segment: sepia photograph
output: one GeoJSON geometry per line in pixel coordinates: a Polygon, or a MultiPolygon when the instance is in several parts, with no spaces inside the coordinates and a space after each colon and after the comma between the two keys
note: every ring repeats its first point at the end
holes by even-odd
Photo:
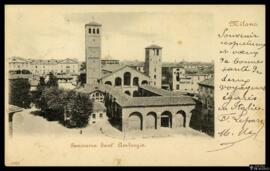
{"type": "MultiPolygon", "coordinates": [[[[5,157],[7,166],[25,166],[44,165],[63,166],[74,165],[78,166],[113,165],[196,165],[204,163],[203,165],[228,164],[242,165],[254,160],[250,157],[234,162],[216,161],[222,150],[228,157],[235,146],[248,141],[246,148],[254,144],[250,140],[257,141],[256,137],[264,137],[264,85],[253,85],[260,84],[257,80],[264,78],[264,35],[260,26],[265,23],[259,12],[255,18],[253,14],[264,7],[250,6],[240,15],[254,18],[245,21],[223,17],[217,12],[221,10],[224,14],[227,6],[192,6],[137,6],[83,5],[79,6],[29,5],[5,5],[5,41],[6,107],[5,124],[6,130],[5,157]],[[253,28],[242,33],[235,33],[234,27],[253,28]],[[203,159],[197,158],[192,162],[192,156],[202,154],[203,159]],[[86,158],[79,161],[75,156],[85,156],[86,158]],[[164,160],[166,153],[173,158],[164,160]],[[32,154],[27,154],[32,147],[32,154]]],[[[259,152],[254,164],[263,162],[264,140],[259,139],[259,152]]],[[[239,8],[231,6],[231,15],[235,17],[239,8]]],[[[254,156],[252,149],[247,155],[254,156]]]]}

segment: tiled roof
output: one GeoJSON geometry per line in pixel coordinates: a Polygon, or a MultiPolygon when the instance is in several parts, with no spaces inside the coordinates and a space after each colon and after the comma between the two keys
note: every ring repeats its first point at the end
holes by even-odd
{"type": "Polygon", "coordinates": [[[129,99],[131,99],[132,98],[124,93],[123,94],[119,88],[116,88],[109,85],[103,84],[99,84],[91,85],[87,84],[82,88],[76,90],[79,92],[86,93],[90,93],[96,91],[107,92],[113,96],[119,104],[122,104],[129,99]]]}
{"type": "Polygon", "coordinates": [[[168,91],[164,90],[164,91],[162,96],[142,97],[133,97],[129,96],[124,93],[121,92],[121,90],[116,88],[109,85],[102,84],[99,84],[95,85],[87,85],[83,88],[77,91],[81,92],[88,93],[95,91],[107,92],[108,93],[114,97],[117,103],[123,107],[127,107],[146,106],[152,106],[173,105],[194,105],[195,103],[193,99],[191,97],[177,94],[171,93],[168,91]]]}
{"type": "Polygon", "coordinates": [[[10,61],[8,62],[30,62],[30,60],[20,57],[14,56],[9,58],[10,61]]]}
{"type": "Polygon", "coordinates": [[[131,98],[131,100],[125,102],[125,103],[121,105],[125,107],[129,107],[134,106],[132,107],[139,106],[162,106],[171,105],[175,106],[180,105],[194,105],[195,103],[195,102],[191,97],[187,96],[153,96],[151,97],[135,97],[131,98]]]}
{"type": "Polygon", "coordinates": [[[153,44],[151,45],[146,47],[145,49],[161,49],[163,48],[157,45],[153,44]]]}
{"type": "Polygon", "coordinates": [[[198,84],[202,85],[211,86],[209,87],[214,87],[214,78],[209,78],[211,79],[207,79],[198,83],[198,84]]]}
{"type": "Polygon", "coordinates": [[[132,67],[126,65],[122,65],[122,67],[120,67],[112,72],[104,75],[104,76],[101,77],[101,79],[102,79],[111,75],[114,73],[119,71],[125,68],[129,68],[135,72],[137,72],[147,77],[150,77],[148,76],[144,73],[141,72],[137,70],[132,68],[132,67]]]}
{"type": "Polygon", "coordinates": [[[141,85],[140,88],[141,88],[154,93],[161,96],[171,96],[172,94],[172,92],[170,91],[158,88],[148,85],[141,85]]]}
{"type": "Polygon", "coordinates": [[[89,26],[102,26],[102,25],[96,22],[92,22],[94,21],[90,22],[84,25],[89,26]]]}
{"type": "Polygon", "coordinates": [[[60,60],[52,59],[47,60],[45,59],[35,59],[31,60],[31,63],[35,65],[56,65],[59,61],[60,60]]]}
{"type": "Polygon", "coordinates": [[[79,63],[77,59],[73,58],[75,59],[72,59],[68,58],[63,60],[58,61],[58,63],[79,63]]]}
{"type": "Polygon", "coordinates": [[[140,61],[134,60],[136,61],[123,61],[122,64],[130,66],[144,66],[145,62],[144,64],[144,61],[140,61]]]}
{"type": "Polygon", "coordinates": [[[113,72],[125,66],[126,65],[116,64],[111,64],[109,65],[103,65],[101,69],[104,70],[108,71],[113,72]]]}

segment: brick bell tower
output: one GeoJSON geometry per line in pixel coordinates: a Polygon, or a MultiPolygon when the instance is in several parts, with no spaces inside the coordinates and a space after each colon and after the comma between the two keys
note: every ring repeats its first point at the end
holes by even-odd
{"type": "Polygon", "coordinates": [[[94,22],[89,22],[91,23],[85,24],[85,51],[86,71],[86,84],[97,84],[99,79],[101,75],[101,31],[102,25],[98,23],[94,22]]]}
{"type": "Polygon", "coordinates": [[[150,78],[150,85],[155,86],[153,87],[161,88],[162,63],[162,47],[161,47],[157,45],[151,45],[145,48],[145,72],[150,78]]]}

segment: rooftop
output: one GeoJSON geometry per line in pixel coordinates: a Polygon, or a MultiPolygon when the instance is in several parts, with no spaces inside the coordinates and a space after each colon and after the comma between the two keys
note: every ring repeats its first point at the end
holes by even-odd
{"type": "Polygon", "coordinates": [[[195,103],[193,99],[191,97],[182,95],[178,93],[176,94],[166,90],[159,89],[149,86],[143,86],[142,88],[149,89],[147,90],[155,91],[155,93],[158,93],[162,96],[142,97],[133,97],[129,96],[124,93],[121,92],[120,88],[116,88],[108,85],[102,84],[98,84],[96,85],[87,85],[83,88],[78,90],[78,91],[86,93],[89,93],[97,90],[106,93],[106,92],[113,96],[114,97],[116,102],[123,107],[128,107],[147,106],[151,106],[172,105],[194,105],[195,103]]]}
{"type": "Polygon", "coordinates": [[[140,88],[141,88],[156,94],[160,96],[171,96],[172,94],[172,92],[167,90],[158,88],[148,85],[141,85],[140,88]]]}
{"type": "Polygon", "coordinates": [[[113,72],[125,66],[126,65],[118,64],[112,64],[110,65],[103,65],[101,69],[104,70],[111,72],[113,72]]]}
{"type": "Polygon", "coordinates": [[[171,106],[180,105],[194,105],[195,103],[195,102],[191,97],[187,96],[154,96],[150,97],[136,97],[130,98],[133,100],[127,101],[121,106],[127,107],[144,106],[162,106],[167,105],[171,106]]]}
{"type": "Polygon", "coordinates": [[[96,22],[92,21],[93,22],[90,22],[84,25],[87,26],[102,26],[102,25],[96,22]]]}
{"type": "Polygon", "coordinates": [[[161,49],[163,48],[157,45],[153,44],[149,46],[144,49],[161,49]]]}
{"type": "Polygon", "coordinates": [[[146,62],[142,61],[134,60],[136,61],[124,61],[121,63],[129,66],[144,66],[144,63],[146,62]]]}
{"type": "Polygon", "coordinates": [[[209,78],[211,79],[207,79],[198,83],[199,85],[203,85],[211,87],[214,87],[214,78],[209,78]]]}

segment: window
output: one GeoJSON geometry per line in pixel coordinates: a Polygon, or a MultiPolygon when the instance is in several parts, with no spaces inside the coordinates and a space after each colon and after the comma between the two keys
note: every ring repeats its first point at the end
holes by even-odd
{"type": "Polygon", "coordinates": [[[177,84],[176,87],[177,90],[179,90],[179,84],[177,84]]]}
{"type": "Polygon", "coordinates": [[[156,79],[156,75],[154,75],[154,79],[156,79]]]}
{"type": "Polygon", "coordinates": [[[95,34],[95,29],[93,29],[93,34],[95,34]]]}
{"type": "Polygon", "coordinates": [[[97,27],[97,34],[99,34],[99,29],[97,27]]]}
{"type": "Polygon", "coordinates": [[[101,112],[99,115],[100,118],[103,118],[103,114],[101,112]]]}
{"type": "Polygon", "coordinates": [[[91,34],[91,28],[89,28],[88,32],[89,30],[89,34],[91,34]]]}
{"type": "Polygon", "coordinates": [[[176,80],[179,81],[180,81],[180,78],[179,71],[176,76],[176,80]]]}
{"type": "Polygon", "coordinates": [[[94,118],[96,118],[96,114],[92,114],[92,118],[96,119],[94,118]]]}
{"type": "Polygon", "coordinates": [[[159,55],[159,49],[157,49],[156,52],[157,54],[155,55],[159,55]]]}

